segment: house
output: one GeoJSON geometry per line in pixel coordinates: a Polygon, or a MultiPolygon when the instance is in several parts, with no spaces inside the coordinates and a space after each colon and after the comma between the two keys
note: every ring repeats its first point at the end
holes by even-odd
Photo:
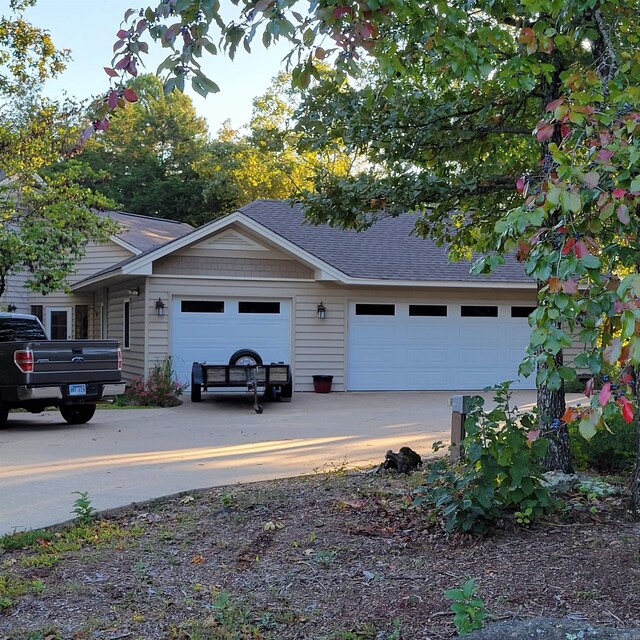
{"type": "MultiPolygon", "coordinates": [[[[22,291],[16,307],[41,314],[51,335],[119,338],[124,350],[124,376],[144,376],[154,364],[171,355],[178,378],[188,383],[192,361],[226,363],[237,348],[252,348],[267,362],[285,361],[292,363],[295,391],[313,390],[312,375],[332,375],[334,390],[471,390],[516,377],[529,335],[528,316],[536,302],[536,283],[526,277],[520,264],[512,260],[490,277],[470,276],[468,263],[449,263],[445,249],[413,235],[414,214],[382,219],[363,233],[307,224],[300,208],[281,201],[259,200],[196,230],[184,224],[121,213],[109,213],[127,228],[107,245],[91,247],[70,284],[71,295],[39,296],[22,291]]],[[[19,285],[16,281],[4,302],[17,299],[19,285]]],[[[524,389],[536,386],[531,378],[513,385],[524,389]]]]}

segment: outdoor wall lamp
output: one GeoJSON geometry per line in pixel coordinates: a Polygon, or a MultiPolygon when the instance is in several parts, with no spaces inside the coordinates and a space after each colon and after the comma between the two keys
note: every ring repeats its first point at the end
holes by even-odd
{"type": "Polygon", "coordinates": [[[325,319],[326,315],[326,308],[322,301],[321,301],[319,305],[317,306],[317,310],[318,318],[322,320],[325,319]]]}
{"type": "Polygon", "coordinates": [[[7,311],[10,313],[14,313],[17,309],[16,305],[12,304],[9,304],[7,307],[7,311]]]}
{"type": "Polygon", "coordinates": [[[139,296],[140,294],[140,288],[138,287],[134,287],[136,288],[130,289],[128,290],[128,294],[131,296],[139,296]]]}
{"type": "Polygon", "coordinates": [[[160,297],[158,299],[155,304],[156,314],[159,316],[164,316],[165,314],[165,304],[160,297]]]}

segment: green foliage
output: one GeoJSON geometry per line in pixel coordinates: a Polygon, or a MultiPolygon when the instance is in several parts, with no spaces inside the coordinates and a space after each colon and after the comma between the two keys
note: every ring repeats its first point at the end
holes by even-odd
{"type": "Polygon", "coordinates": [[[89,524],[93,519],[97,511],[91,504],[91,500],[88,496],[88,492],[76,491],[72,493],[79,496],[74,500],[72,513],[74,513],[79,521],[84,524],[89,524]]]}
{"type": "Polygon", "coordinates": [[[609,424],[609,429],[598,430],[592,438],[587,440],[580,434],[578,421],[571,423],[568,427],[573,458],[576,468],[583,470],[590,469],[606,473],[613,473],[627,470],[633,466],[636,458],[638,431],[637,425],[628,423],[619,414],[612,417],[609,424]]]}
{"type": "Polygon", "coordinates": [[[46,542],[51,540],[55,537],[54,533],[46,530],[31,530],[27,531],[21,531],[10,534],[3,535],[0,539],[0,547],[6,551],[15,550],[31,547],[37,545],[42,541],[46,542]]]}
{"type": "Polygon", "coordinates": [[[175,373],[172,366],[172,357],[167,357],[161,362],[154,365],[146,381],[138,378],[128,385],[124,395],[125,402],[132,405],[168,407],[176,406],[182,403],[179,399],[187,385],[175,381],[175,373]]]}
{"type": "Polygon", "coordinates": [[[541,483],[542,473],[540,463],[546,451],[546,441],[541,438],[530,441],[529,432],[536,422],[533,414],[518,414],[509,407],[510,392],[506,383],[495,388],[495,408],[488,412],[483,409],[484,401],[480,396],[472,397],[465,425],[466,435],[463,441],[464,459],[455,465],[443,458],[434,461],[428,467],[425,486],[416,489],[415,506],[425,505],[434,508],[444,518],[446,531],[486,533],[495,521],[507,514],[511,514],[523,524],[528,524],[536,518],[550,511],[554,503],[548,492],[541,483]]]}
{"type": "Polygon", "coordinates": [[[44,589],[44,585],[42,581],[36,579],[32,580],[20,578],[6,573],[0,573],[0,611],[10,608],[18,598],[29,593],[41,593],[44,589]]]}
{"type": "Polygon", "coordinates": [[[453,622],[460,636],[464,636],[475,630],[481,629],[485,620],[489,615],[483,599],[477,596],[478,588],[474,579],[470,579],[463,585],[459,588],[455,588],[445,591],[444,596],[448,599],[453,601],[450,608],[454,615],[453,622]]]}

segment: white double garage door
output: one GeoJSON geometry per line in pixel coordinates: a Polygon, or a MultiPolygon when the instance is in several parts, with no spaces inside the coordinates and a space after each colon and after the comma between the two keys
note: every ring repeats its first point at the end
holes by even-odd
{"type": "MultiPolygon", "coordinates": [[[[527,317],[533,308],[520,305],[494,304],[471,305],[449,304],[349,302],[346,334],[346,377],[348,390],[474,390],[506,380],[515,380],[513,388],[534,388],[534,380],[518,380],[518,366],[523,357],[530,333],[527,317]]],[[[179,380],[189,382],[192,362],[226,363],[236,350],[246,348],[256,350],[266,362],[284,361],[296,366],[292,353],[292,306],[290,300],[202,299],[198,300],[174,298],[172,305],[172,326],[171,353],[179,380]]],[[[318,333],[318,344],[322,343],[322,332],[318,333]]]]}

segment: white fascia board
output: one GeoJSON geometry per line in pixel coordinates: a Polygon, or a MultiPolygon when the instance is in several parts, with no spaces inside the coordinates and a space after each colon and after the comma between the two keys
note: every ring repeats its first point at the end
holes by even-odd
{"type": "Polygon", "coordinates": [[[143,251],[138,248],[123,240],[119,236],[113,235],[110,239],[116,244],[129,251],[134,255],[140,255],[143,251]]]}
{"type": "Polygon", "coordinates": [[[454,281],[446,280],[435,280],[431,281],[415,280],[397,280],[354,278],[347,277],[342,283],[352,286],[372,286],[395,287],[447,288],[510,289],[528,289],[537,290],[537,282],[491,281],[483,280],[479,277],[478,279],[473,281],[465,280],[458,280],[454,281]]]}
{"type": "Polygon", "coordinates": [[[121,267],[120,272],[124,275],[138,275],[147,276],[152,275],[152,263],[147,263],[140,265],[137,264],[136,261],[132,261],[132,262],[128,264],[121,267]]]}

